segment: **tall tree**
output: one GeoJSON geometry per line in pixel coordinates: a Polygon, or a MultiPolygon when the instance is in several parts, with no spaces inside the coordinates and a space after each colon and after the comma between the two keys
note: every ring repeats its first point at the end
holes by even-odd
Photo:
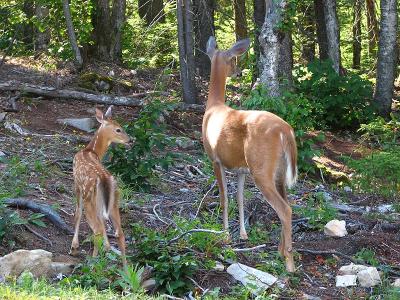
{"type": "Polygon", "coordinates": [[[380,0],[381,15],[378,50],[378,57],[377,70],[376,85],[374,95],[374,100],[378,103],[380,114],[385,117],[388,117],[391,111],[395,74],[395,70],[397,63],[397,22],[398,24],[397,15],[397,0],[380,0]]]}
{"type": "Polygon", "coordinates": [[[159,22],[163,22],[165,21],[165,17],[164,6],[163,0],[139,0],[138,3],[138,12],[140,17],[145,20],[148,26],[153,23],[159,22]]]}
{"type": "Polygon", "coordinates": [[[236,40],[240,40],[248,37],[247,21],[246,12],[246,1],[244,0],[234,0],[234,8],[235,22],[235,26],[236,40]]]}
{"type": "MultiPolygon", "coordinates": [[[[50,41],[50,32],[49,28],[44,28],[38,27],[35,31],[35,36],[34,49],[37,54],[38,54],[46,50],[48,45],[50,41]]],[[[36,17],[39,22],[44,22],[45,18],[47,18],[49,13],[49,9],[45,6],[39,2],[35,3],[35,13],[36,17]]]]}
{"type": "Polygon", "coordinates": [[[358,69],[360,68],[361,56],[361,23],[362,14],[361,16],[362,10],[362,0],[354,0],[353,9],[353,67],[354,69],[358,69]]]}
{"type": "Polygon", "coordinates": [[[193,40],[193,24],[191,0],[177,0],[177,12],[178,34],[179,58],[181,79],[183,91],[183,101],[188,104],[193,104],[197,102],[197,94],[195,82],[195,67],[193,49],[194,45],[193,40]]]}
{"type": "Polygon", "coordinates": [[[94,10],[92,15],[93,33],[94,44],[91,49],[95,57],[99,60],[121,62],[122,60],[121,36],[122,32],[122,28],[125,21],[126,0],[111,0],[112,7],[110,7],[110,0],[94,0],[94,10]]]}
{"type": "Polygon", "coordinates": [[[367,24],[368,29],[369,45],[369,51],[370,55],[376,54],[375,53],[375,48],[377,44],[379,32],[378,25],[377,17],[376,16],[375,1],[373,0],[366,0],[366,4],[367,24]]]}
{"type": "Polygon", "coordinates": [[[325,28],[327,37],[328,51],[328,56],[330,60],[331,58],[333,68],[338,74],[339,72],[341,63],[340,52],[340,46],[339,25],[337,16],[336,5],[336,0],[323,0],[324,11],[325,23],[326,24],[325,28]]]}
{"type": "Polygon", "coordinates": [[[194,53],[195,57],[196,68],[199,72],[200,76],[207,77],[210,75],[210,60],[206,53],[206,45],[209,37],[215,35],[214,18],[214,13],[216,4],[214,0],[193,0],[193,24],[195,36],[195,49],[194,53]]]}
{"type": "Polygon", "coordinates": [[[328,45],[326,29],[325,17],[324,10],[324,4],[323,0],[314,0],[314,8],[316,20],[317,40],[318,40],[319,52],[319,59],[322,60],[328,59],[328,45]]]}
{"type": "Polygon", "coordinates": [[[281,29],[280,26],[287,7],[287,0],[266,0],[266,11],[264,24],[263,24],[259,38],[260,46],[260,81],[267,89],[270,96],[274,97],[281,96],[283,88],[287,88],[287,84],[291,82],[292,60],[292,48],[290,32],[281,29]]]}
{"type": "Polygon", "coordinates": [[[81,54],[77,41],[70,11],[69,0],[63,0],[63,9],[64,15],[66,22],[68,35],[70,42],[72,48],[74,53],[75,58],[75,62],[78,68],[81,68],[83,64],[83,60],[81,54]]]}
{"type": "Polygon", "coordinates": [[[315,17],[314,8],[311,1],[305,1],[299,4],[299,10],[303,13],[298,24],[301,33],[303,37],[301,46],[301,58],[307,62],[312,62],[315,58],[315,17]]]}
{"type": "Polygon", "coordinates": [[[255,63],[253,65],[255,66],[253,70],[253,77],[254,79],[259,77],[261,68],[260,67],[260,63],[259,59],[260,55],[260,45],[259,38],[262,27],[264,23],[266,10],[266,1],[264,0],[253,0],[253,7],[254,29],[254,37],[255,35],[254,44],[255,63]]]}
{"type": "MultiPolygon", "coordinates": [[[[26,22],[25,24],[21,25],[22,27],[22,41],[24,42],[25,46],[31,49],[33,48],[34,40],[34,27],[32,23],[30,22],[26,22]]],[[[27,19],[31,19],[35,14],[35,9],[34,0],[25,0],[23,4],[23,8],[22,9],[27,18],[27,19]]]]}

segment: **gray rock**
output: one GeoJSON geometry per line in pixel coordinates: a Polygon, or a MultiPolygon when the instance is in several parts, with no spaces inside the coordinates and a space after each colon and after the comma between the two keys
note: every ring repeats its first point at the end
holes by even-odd
{"type": "Polygon", "coordinates": [[[5,118],[7,113],[5,112],[1,112],[0,115],[0,122],[2,122],[5,118]]]}
{"type": "Polygon", "coordinates": [[[346,228],[346,223],[343,219],[342,221],[336,220],[331,220],[325,225],[324,229],[324,233],[329,236],[336,237],[343,237],[347,235],[348,234],[346,228]]]}
{"type": "Polygon", "coordinates": [[[283,283],[279,282],[277,278],[270,274],[256,269],[239,263],[234,263],[227,268],[227,272],[249,289],[254,295],[258,295],[267,289],[274,284],[278,283],[278,286],[282,288],[284,286],[283,283]]]}
{"type": "Polygon", "coordinates": [[[152,290],[155,286],[156,285],[156,281],[152,278],[151,278],[149,279],[148,279],[141,283],[142,288],[147,291],[148,291],[152,290]]]}
{"type": "Polygon", "coordinates": [[[176,145],[180,148],[184,150],[191,149],[195,147],[195,141],[194,141],[189,138],[185,137],[181,136],[183,137],[177,137],[176,140],[176,145]]]}
{"type": "Polygon", "coordinates": [[[330,202],[331,202],[333,198],[332,198],[331,194],[327,192],[323,192],[323,196],[325,201],[330,202]]]}
{"type": "Polygon", "coordinates": [[[51,265],[51,270],[53,273],[54,274],[63,274],[63,275],[72,273],[73,269],[74,269],[75,265],[71,263],[56,262],[52,262],[51,265]]]}
{"type": "Polygon", "coordinates": [[[394,207],[392,206],[394,205],[388,204],[384,204],[386,205],[381,205],[377,207],[378,212],[381,213],[390,213],[395,211],[394,207]]]}
{"type": "Polygon", "coordinates": [[[340,275],[356,275],[361,271],[365,270],[369,267],[368,266],[355,264],[350,264],[348,265],[347,265],[340,267],[339,272],[340,275]]]}
{"type": "Polygon", "coordinates": [[[356,286],[357,284],[357,275],[339,275],[337,276],[336,277],[336,287],[341,287],[356,286]]]}
{"type": "Polygon", "coordinates": [[[225,266],[220,262],[218,261],[214,262],[217,264],[213,267],[213,270],[222,272],[223,271],[225,270],[225,266]]]}
{"type": "Polygon", "coordinates": [[[365,287],[372,287],[377,285],[381,283],[380,275],[376,267],[369,267],[364,270],[360,271],[357,275],[360,286],[365,287]]]}
{"type": "Polygon", "coordinates": [[[392,286],[398,288],[400,288],[400,278],[398,278],[393,282],[392,286]]]}
{"type": "Polygon", "coordinates": [[[6,121],[4,127],[5,125],[5,128],[13,132],[15,132],[23,136],[26,136],[30,134],[29,131],[28,131],[24,129],[20,126],[18,124],[6,121]]]}
{"type": "Polygon", "coordinates": [[[43,276],[48,276],[51,272],[51,265],[52,253],[44,250],[39,249],[33,250],[25,250],[21,249],[11,253],[4,256],[0,258],[0,276],[4,277],[11,276],[19,276],[22,272],[27,271],[31,272],[35,278],[43,276]]]}
{"type": "Polygon", "coordinates": [[[353,192],[352,191],[351,187],[347,186],[346,185],[343,189],[345,192],[349,193],[353,192]]]}
{"type": "Polygon", "coordinates": [[[305,300],[321,300],[321,298],[316,296],[305,294],[307,293],[303,293],[302,298],[300,299],[305,300]]]}
{"type": "Polygon", "coordinates": [[[68,125],[86,132],[91,132],[93,128],[95,125],[95,121],[91,118],[67,118],[65,119],[57,119],[57,122],[61,124],[68,125]]]}

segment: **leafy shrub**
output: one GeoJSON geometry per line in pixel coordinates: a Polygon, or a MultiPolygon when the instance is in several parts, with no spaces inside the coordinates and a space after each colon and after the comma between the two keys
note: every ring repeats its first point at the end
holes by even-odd
{"type": "Polygon", "coordinates": [[[400,120],[393,114],[391,114],[391,119],[388,121],[381,117],[378,117],[369,123],[365,124],[361,124],[360,129],[357,131],[362,133],[362,137],[367,140],[383,148],[392,147],[390,146],[394,145],[399,142],[400,138],[400,120]]]}
{"type": "Polygon", "coordinates": [[[127,123],[124,127],[126,131],[135,141],[133,147],[127,151],[123,146],[111,150],[111,157],[110,168],[119,175],[124,182],[129,185],[138,190],[149,190],[150,186],[151,180],[155,178],[155,169],[157,165],[167,169],[173,162],[174,154],[165,151],[166,147],[174,145],[174,139],[164,134],[165,130],[165,125],[158,121],[163,113],[171,109],[172,105],[155,100],[146,105],[141,111],[137,120],[127,123]]]}
{"type": "Polygon", "coordinates": [[[379,264],[379,262],[374,251],[371,249],[367,248],[363,248],[355,254],[355,258],[363,261],[369,264],[369,265],[377,267],[379,264]]]}
{"type": "Polygon", "coordinates": [[[379,193],[386,196],[391,196],[399,193],[400,189],[400,146],[395,146],[385,150],[372,153],[364,158],[357,160],[350,158],[345,159],[349,167],[355,170],[355,174],[353,177],[353,184],[358,190],[366,192],[379,193]]]}
{"type": "Polygon", "coordinates": [[[315,142],[324,138],[322,134],[321,134],[316,137],[307,136],[307,132],[314,129],[316,122],[316,116],[320,111],[320,106],[315,106],[306,98],[301,94],[294,94],[290,92],[283,93],[282,97],[276,98],[268,97],[266,89],[260,86],[257,89],[253,90],[248,98],[244,100],[243,105],[248,109],[259,109],[268,111],[279,116],[287,122],[294,128],[298,149],[298,160],[299,170],[306,172],[314,169],[310,163],[313,156],[317,155],[319,152],[313,148],[315,142]]]}
{"type": "Polygon", "coordinates": [[[341,76],[335,72],[330,61],[314,61],[305,68],[299,68],[296,70],[295,83],[296,92],[305,97],[311,102],[312,107],[318,107],[317,115],[315,117],[320,125],[335,129],[353,128],[362,123],[367,122],[373,118],[374,108],[372,102],[372,95],[373,91],[372,84],[368,81],[355,74],[345,75],[341,76]]]}
{"type": "Polygon", "coordinates": [[[294,210],[295,212],[303,217],[309,218],[308,224],[313,228],[322,229],[329,220],[335,219],[337,214],[337,210],[330,205],[326,200],[323,192],[316,192],[307,196],[306,201],[306,207],[296,208],[294,210]]]}

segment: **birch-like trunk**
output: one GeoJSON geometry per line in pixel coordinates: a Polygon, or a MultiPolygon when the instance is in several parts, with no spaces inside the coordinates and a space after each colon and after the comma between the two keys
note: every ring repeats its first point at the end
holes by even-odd
{"type": "Polygon", "coordinates": [[[70,11],[69,0],[63,0],[63,10],[67,28],[68,35],[71,46],[74,53],[75,58],[75,62],[78,68],[81,68],[83,64],[83,61],[80,50],[78,46],[76,37],[70,11]]]}
{"type": "Polygon", "coordinates": [[[340,43],[339,30],[339,26],[336,9],[336,0],[324,0],[324,15],[325,19],[327,40],[328,50],[328,56],[332,63],[333,69],[339,74],[341,60],[340,57],[340,43]]]}
{"type": "Polygon", "coordinates": [[[282,30],[278,27],[281,25],[282,17],[285,11],[287,4],[287,0],[268,0],[266,3],[266,11],[265,20],[261,30],[259,39],[260,45],[260,81],[268,89],[268,94],[272,97],[277,97],[281,95],[283,88],[287,88],[287,84],[291,82],[292,59],[291,50],[291,42],[290,33],[282,30]]]}
{"type": "MultiPolygon", "coordinates": [[[[34,49],[36,53],[39,53],[47,50],[48,45],[50,41],[50,31],[47,27],[44,31],[40,31],[37,27],[35,31],[35,36],[34,49]]],[[[39,22],[43,22],[44,19],[48,17],[49,12],[48,8],[41,4],[37,3],[35,9],[35,14],[39,22]]]]}
{"type": "Polygon", "coordinates": [[[381,13],[380,30],[379,34],[378,53],[377,73],[374,100],[378,103],[380,114],[385,117],[388,117],[391,111],[395,74],[395,70],[397,62],[397,14],[397,0],[380,0],[381,13]]]}

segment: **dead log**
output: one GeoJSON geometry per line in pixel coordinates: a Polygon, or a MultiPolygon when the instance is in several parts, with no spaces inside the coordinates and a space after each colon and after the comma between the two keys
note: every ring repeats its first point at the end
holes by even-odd
{"type": "MultiPolygon", "coordinates": [[[[69,100],[71,99],[84,101],[93,103],[109,105],[140,107],[145,106],[147,95],[142,98],[127,96],[119,96],[100,94],[94,94],[68,89],[58,89],[54,87],[32,85],[14,81],[8,81],[6,82],[0,83],[0,91],[19,91],[22,93],[32,94],[51,98],[53,100],[60,98],[69,100]]],[[[174,110],[193,112],[204,112],[204,105],[177,103],[174,110]]]]}
{"type": "Polygon", "coordinates": [[[30,199],[18,198],[10,198],[3,200],[7,205],[11,207],[15,207],[23,209],[28,209],[34,212],[41,213],[45,215],[48,220],[52,222],[55,226],[63,231],[68,234],[72,234],[73,230],[67,225],[57,212],[55,212],[51,206],[44,204],[38,203],[30,199]]]}

